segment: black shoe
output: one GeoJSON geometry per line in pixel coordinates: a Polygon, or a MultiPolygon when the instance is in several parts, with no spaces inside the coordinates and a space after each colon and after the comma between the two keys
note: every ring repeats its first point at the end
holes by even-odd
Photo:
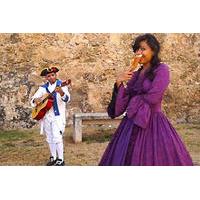
{"type": "Polygon", "coordinates": [[[59,159],[57,159],[55,165],[56,166],[64,166],[65,164],[65,162],[63,160],[59,159]]]}
{"type": "Polygon", "coordinates": [[[51,156],[49,162],[45,165],[47,166],[51,166],[55,165],[57,160],[53,160],[55,159],[51,156]]]}

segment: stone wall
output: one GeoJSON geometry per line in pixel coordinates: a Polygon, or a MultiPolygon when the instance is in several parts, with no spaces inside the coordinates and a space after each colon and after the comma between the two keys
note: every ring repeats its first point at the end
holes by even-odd
{"type": "MultiPolygon", "coordinates": [[[[61,33],[57,34],[0,34],[0,128],[29,128],[34,127],[37,123],[30,118],[31,108],[29,102],[30,98],[44,80],[39,76],[41,69],[52,65],[60,67],[59,78],[63,79],[68,78],[72,78],[72,85],[70,89],[72,99],[68,107],[69,124],[71,121],[73,112],[104,112],[111,96],[112,88],[116,75],[124,69],[128,68],[129,62],[132,55],[131,45],[132,41],[138,34],[66,34],[61,33]]],[[[200,123],[200,34],[156,34],[162,46],[161,55],[162,60],[170,66],[171,74],[171,84],[166,92],[163,104],[163,110],[172,121],[179,122],[200,123]]]]}

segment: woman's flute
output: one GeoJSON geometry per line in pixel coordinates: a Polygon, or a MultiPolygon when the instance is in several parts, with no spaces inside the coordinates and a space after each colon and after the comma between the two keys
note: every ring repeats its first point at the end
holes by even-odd
{"type": "MultiPolygon", "coordinates": [[[[130,63],[130,67],[129,71],[132,72],[136,71],[139,65],[139,62],[142,56],[141,54],[135,54],[134,58],[132,58],[130,63]]],[[[124,86],[127,87],[127,82],[129,81],[124,81],[124,86]]]]}
{"type": "Polygon", "coordinates": [[[142,54],[136,54],[132,60],[131,59],[130,66],[130,71],[132,72],[136,70],[139,64],[139,62],[142,56],[142,54]]]}

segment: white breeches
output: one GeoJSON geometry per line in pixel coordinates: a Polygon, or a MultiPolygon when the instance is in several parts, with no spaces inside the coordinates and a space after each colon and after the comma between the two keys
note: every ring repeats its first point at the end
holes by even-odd
{"type": "Polygon", "coordinates": [[[63,141],[63,133],[60,131],[64,131],[59,129],[61,128],[58,127],[57,121],[53,121],[46,119],[44,119],[44,131],[46,135],[46,139],[48,143],[59,143],[63,141]]]}

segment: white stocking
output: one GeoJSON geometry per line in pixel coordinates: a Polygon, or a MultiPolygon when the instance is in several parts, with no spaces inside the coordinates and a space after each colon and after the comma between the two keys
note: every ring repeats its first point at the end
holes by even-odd
{"type": "Polygon", "coordinates": [[[62,160],[63,161],[64,160],[63,157],[64,150],[63,147],[63,142],[60,142],[56,144],[57,148],[58,158],[62,160]]]}
{"type": "Polygon", "coordinates": [[[56,160],[56,143],[49,143],[49,146],[52,157],[53,155],[54,160],[56,160]]]}

